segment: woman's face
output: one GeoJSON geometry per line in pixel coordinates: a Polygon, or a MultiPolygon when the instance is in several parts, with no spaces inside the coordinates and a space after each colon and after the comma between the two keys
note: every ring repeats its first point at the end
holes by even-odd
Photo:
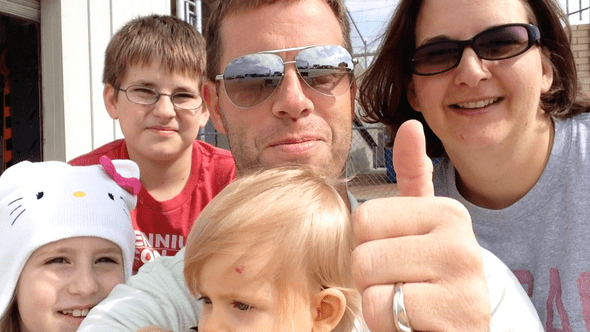
{"type": "MultiPolygon", "coordinates": [[[[550,120],[542,111],[539,105],[540,95],[548,91],[551,86],[553,75],[551,64],[539,46],[535,45],[524,53],[512,58],[501,60],[481,60],[470,46],[465,48],[458,66],[446,72],[431,76],[419,76],[414,74],[408,88],[408,99],[415,110],[422,113],[429,126],[440,139],[448,154],[471,152],[513,146],[517,141],[529,139],[540,126],[546,126],[550,120]]],[[[417,19],[416,32],[416,47],[439,39],[466,40],[491,27],[511,23],[531,23],[526,8],[520,0],[424,0],[417,19]]]]}

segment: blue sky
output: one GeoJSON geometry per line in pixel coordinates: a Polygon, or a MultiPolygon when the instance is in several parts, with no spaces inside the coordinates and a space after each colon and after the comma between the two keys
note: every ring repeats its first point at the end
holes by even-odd
{"type": "MultiPolygon", "coordinates": [[[[379,37],[382,33],[394,10],[398,0],[344,0],[351,16],[358,27],[358,32],[353,24],[352,28],[352,39],[355,53],[363,53],[365,46],[363,42],[367,43],[367,50],[370,51],[376,48],[379,43],[379,37]]],[[[590,11],[586,11],[580,20],[578,14],[570,16],[570,23],[575,24],[586,23],[590,23],[590,11]]],[[[569,0],[570,11],[575,11],[579,9],[580,0],[569,0]]],[[[583,9],[590,6],[590,0],[581,0],[583,9]]],[[[565,9],[566,0],[559,0],[565,9]]]]}

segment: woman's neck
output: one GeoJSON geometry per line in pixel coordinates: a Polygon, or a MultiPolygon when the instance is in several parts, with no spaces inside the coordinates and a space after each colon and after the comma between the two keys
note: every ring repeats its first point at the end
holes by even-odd
{"type": "Polygon", "coordinates": [[[455,153],[451,151],[447,151],[456,171],[456,182],[458,190],[463,197],[474,205],[490,209],[502,209],[514,204],[528,193],[538,181],[548,161],[553,143],[554,130],[552,120],[547,116],[547,121],[532,129],[534,133],[533,135],[522,135],[509,144],[502,144],[484,151],[461,151],[464,153],[455,153]]]}

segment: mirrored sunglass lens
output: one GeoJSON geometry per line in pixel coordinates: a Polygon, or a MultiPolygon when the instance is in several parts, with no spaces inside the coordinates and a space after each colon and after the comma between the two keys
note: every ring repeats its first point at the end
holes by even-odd
{"type": "Polygon", "coordinates": [[[354,67],[353,59],[348,51],[341,46],[327,45],[308,48],[301,51],[296,55],[296,65],[299,72],[304,81],[313,89],[323,94],[330,95],[341,95],[349,89],[352,82],[354,67]]]}
{"type": "Polygon", "coordinates": [[[457,43],[451,41],[447,42],[436,42],[422,46],[415,50],[412,59],[413,68],[417,73],[424,74],[433,74],[443,72],[455,66],[460,58],[462,50],[457,43]]]}
{"type": "Polygon", "coordinates": [[[523,26],[510,26],[493,29],[478,36],[475,42],[475,47],[478,51],[481,57],[490,60],[498,60],[516,55],[527,49],[529,39],[527,29],[523,26]]]}
{"type": "Polygon", "coordinates": [[[230,100],[236,105],[240,107],[248,107],[256,105],[267,99],[274,91],[282,78],[283,68],[282,60],[278,55],[270,54],[249,54],[236,59],[231,62],[227,65],[223,76],[225,89],[230,100]]]}

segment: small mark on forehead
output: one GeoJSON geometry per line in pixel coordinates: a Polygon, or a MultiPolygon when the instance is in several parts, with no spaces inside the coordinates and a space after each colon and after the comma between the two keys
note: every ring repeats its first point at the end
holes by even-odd
{"type": "Polygon", "coordinates": [[[239,274],[242,274],[244,270],[244,265],[241,265],[235,268],[235,272],[239,274]]]}

